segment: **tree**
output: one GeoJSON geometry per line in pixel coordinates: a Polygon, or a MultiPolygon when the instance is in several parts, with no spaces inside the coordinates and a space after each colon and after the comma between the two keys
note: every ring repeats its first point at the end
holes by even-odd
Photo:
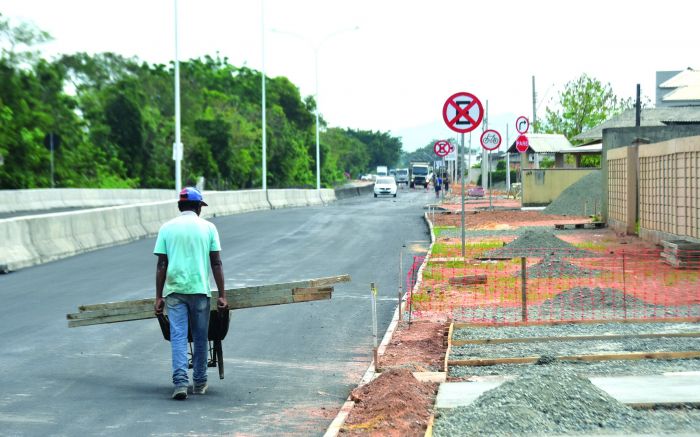
{"type": "Polygon", "coordinates": [[[536,127],[538,132],[562,134],[570,140],[583,131],[594,127],[626,109],[632,107],[634,101],[630,98],[622,99],[615,95],[609,83],[604,84],[597,79],[591,77],[584,73],[578,79],[568,82],[559,94],[559,108],[553,109],[547,106],[545,120],[542,125],[536,127]]]}

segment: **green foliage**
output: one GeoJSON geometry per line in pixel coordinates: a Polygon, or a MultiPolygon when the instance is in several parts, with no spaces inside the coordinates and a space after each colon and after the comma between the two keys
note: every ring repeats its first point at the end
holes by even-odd
{"type": "MultiPolygon", "coordinates": [[[[501,182],[506,182],[506,169],[503,170],[496,170],[491,173],[491,182],[495,184],[501,182]]],[[[517,171],[515,170],[511,170],[511,182],[516,181],[517,171]]],[[[477,181],[477,185],[481,185],[481,174],[477,181]]]]}
{"type": "Polygon", "coordinates": [[[538,126],[538,132],[563,134],[572,142],[574,137],[583,131],[594,127],[605,121],[615,114],[633,106],[632,99],[620,99],[613,92],[609,83],[605,84],[583,73],[579,78],[567,83],[564,88],[559,94],[559,108],[553,109],[547,106],[545,119],[541,126],[538,126]]]}
{"type": "MultiPolygon", "coordinates": [[[[41,60],[31,47],[48,39],[49,35],[28,25],[13,27],[0,15],[0,151],[5,163],[0,169],[0,188],[30,188],[50,186],[50,155],[43,144],[44,136],[51,131],[61,136],[61,146],[55,151],[56,185],[60,187],[141,187],[168,188],[173,186],[172,145],[174,141],[174,65],[152,65],[111,53],[64,55],[52,62],[41,60]],[[68,87],[74,91],[70,95],[64,91],[68,87]]],[[[183,181],[192,185],[200,175],[206,177],[208,188],[223,189],[259,188],[262,184],[261,73],[246,67],[234,67],[224,58],[206,56],[180,63],[182,142],[184,146],[183,181]]],[[[285,77],[266,78],[268,187],[314,187],[316,178],[315,115],[316,103],[312,97],[302,98],[297,87],[285,77]]],[[[321,177],[323,186],[331,186],[344,180],[346,171],[354,176],[376,165],[394,165],[401,154],[401,140],[387,133],[346,129],[325,129],[325,121],[321,119],[321,177]]]]}

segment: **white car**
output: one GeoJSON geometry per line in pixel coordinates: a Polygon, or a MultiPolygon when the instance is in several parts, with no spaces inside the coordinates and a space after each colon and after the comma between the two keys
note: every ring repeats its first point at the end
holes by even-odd
{"type": "Polygon", "coordinates": [[[378,177],[375,183],[374,188],[374,196],[375,198],[381,195],[393,195],[393,197],[397,197],[397,185],[395,179],[392,177],[378,177]]]}

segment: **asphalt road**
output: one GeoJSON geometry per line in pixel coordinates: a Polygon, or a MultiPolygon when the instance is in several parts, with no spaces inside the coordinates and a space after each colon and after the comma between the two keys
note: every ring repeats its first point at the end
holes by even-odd
{"type": "Polygon", "coordinates": [[[353,387],[357,384],[371,360],[372,336],[369,282],[375,282],[379,290],[378,313],[380,333],[385,332],[397,303],[399,253],[405,243],[404,267],[410,265],[413,256],[427,251],[429,235],[422,217],[424,203],[432,201],[431,193],[402,191],[396,199],[365,197],[341,201],[329,206],[257,212],[213,219],[220,232],[227,288],[345,274],[352,275],[352,283],[337,285],[332,300],[234,311],[224,346],[226,378],[220,381],[216,369],[209,369],[210,388],[206,396],[191,396],[185,401],[171,401],[170,350],[154,319],[68,329],[64,314],[77,311],[77,305],[149,297],[154,294],[155,258],[152,254],[154,238],[93,252],[0,276],[0,435],[72,436],[82,435],[322,435],[353,387]]]}

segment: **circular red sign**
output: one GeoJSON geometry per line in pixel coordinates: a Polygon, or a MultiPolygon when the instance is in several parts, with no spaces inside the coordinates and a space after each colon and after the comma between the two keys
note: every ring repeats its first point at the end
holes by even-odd
{"type": "Polygon", "coordinates": [[[519,116],[516,120],[516,128],[517,132],[521,134],[525,134],[528,132],[530,125],[529,119],[527,117],[523,116],[519,116]]]}
{"type": "Polygon", "coordinates": [[[483,132],[480,139],[482,147],[487,150],[492,151],[497,149],[500,145],[502,141],[502,138],[499,132],[495,130],[489,129],[483,132]]]}
{"type": "Polygon", "coordinates": [[[516,147],[517,151],[521,153],[525,153],[529,148],[529,141],[526,135],[520,135],[516,140],[516,147]]]}
{"type": "Polygon", "coordinates": [[[450,152],[452,147],[450,143],[449,142],[444,140],[439,140],[441,141],[437,141],[434,145],[434,151],[438,156],[443,157],[447,156],[450,152]]]}
{"type": "Polygon", "coordinates": [[[449,97],[446,101],[443,107],[443,118],[447,126],[452,130],[461,133],[466,133],[476,129],[483,119],[484,115],[483,105],[477,97],[470,93],[466,92],[458,92],[449,97]]]}

